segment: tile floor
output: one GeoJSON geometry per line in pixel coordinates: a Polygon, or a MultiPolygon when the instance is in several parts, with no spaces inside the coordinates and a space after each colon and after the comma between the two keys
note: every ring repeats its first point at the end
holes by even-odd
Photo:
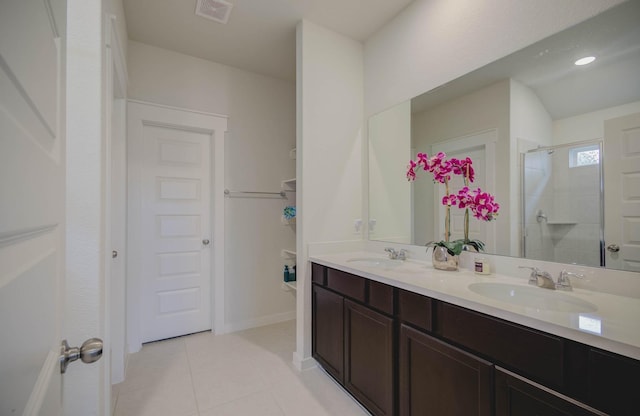
{"type": "Polygon", "coordinates": [[[125,381],[113,386],[112,396],[114,416],[255,416],[332,416],[369,415],[320,368],[299,372],[293,368],[291,361],[295,343],[295,321],[288,322],[217,336],[207,332],[144,345],[142,350],[130,357],[125,381]]]}

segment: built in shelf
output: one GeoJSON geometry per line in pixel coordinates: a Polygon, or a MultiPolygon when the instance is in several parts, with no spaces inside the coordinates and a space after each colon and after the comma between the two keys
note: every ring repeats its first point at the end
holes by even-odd
{"type": "Polygon", "coordinates": [[[547,225],[576,225],[577,223],[576,221],[570,220],[554,220],[552,221],[547,221],[547,225]]]}
{"type": "Polygon", "coordinates": [[[281,186],[284,191],[291,191],[291,190],[295,191],[296,187],[296,178],[292,178],[292,179],[285,180],[281,182],[281,186]]]}
{"type": "Polygon", "coordinates": [[[291,290],[296,291],[297,289],[297,282],[295,281],[291,281],[293,282],[283,282],[282,285],[283,289],[287,290],[291,290]]]}
{"type": "Polygon", "coordinates": [[[285,258],[287,258],[291,257],[295,258],[297,255],[296,251],[288,250],[285,249],[281,250],[281,256],[285,258]]]}

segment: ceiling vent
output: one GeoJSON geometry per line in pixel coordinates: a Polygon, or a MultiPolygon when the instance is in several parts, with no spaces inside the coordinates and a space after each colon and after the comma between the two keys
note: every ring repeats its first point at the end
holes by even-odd
{"type": "Polygon", "coordinates": [[[198,0],[196,6],[195,14],[202,17],[224,24],[227,24],[233,4],[223,0],[198,0]]]}

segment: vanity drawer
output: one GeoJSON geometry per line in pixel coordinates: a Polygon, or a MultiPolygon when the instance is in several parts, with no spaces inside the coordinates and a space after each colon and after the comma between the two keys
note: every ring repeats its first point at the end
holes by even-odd
{"type": "Polygon", "coordinates": [[[519,325],[510,323],[459,307],[445,303],[439,302],[438,306],[439,326],[442,337],[472,350],[518,372],[527,377],[543,383],[548,386],[561,390],[565,387],[564,378],[564,344],[561,338],[523,327],[519,325]]]}
{"type": "Polygon", "coordinates": [[[312,282],[320,285],[325,286],[326,284],[326,272],[327,268],[326,267],[319,264],[312,263],[312,282]]]}
{"type": "Polygon", "coordinates": [[[370,280],[368,281],[369,295],[367,304],[372,307],[390,315],[394,314],[394,304],[393,299],[394,287],[375,281],[370,280]]]}
{"type": "Polygon", "coordinates": [[[398,299],[398,314],[401,321],[408,323],[416,327],[427,331],[431,331],[433,327],[432,320],[433,315],[432,306],[432,300],[429,298],[415,293],[403,290],[399,290],[398,299]]]}
{"type": "Polygon", "coordinates": [[[339,293],[364,303],[365,301],[365,279],[345,272],[330,268],[327,268],[327,287],[339,293]]]}

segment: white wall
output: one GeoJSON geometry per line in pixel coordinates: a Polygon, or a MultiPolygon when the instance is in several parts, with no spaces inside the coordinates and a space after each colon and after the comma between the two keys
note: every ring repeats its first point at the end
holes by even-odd
{"type": "MultiPolygon", "coordinates": [[[[225,186],[232,190],[278,192],[281,181],[295,176],[295,162],[289,158],[289,151],[295,147],[295,86],[289,82],[257,74],[136,42],[130,42],[128,53],[129,87],[128,98],[229,116],[229,131],[225,144],[225,186]]],[[[281,224],[280,219],[284,205],[294,202],[275,198],[227,198],[225,204],[225,250],[225,330],[234,330],[294,318],[295,299],[292,293],[281,290],[283,260],[279,250],[295,248],[295,229],[281,224]]]]}
{"type": "Polygon", "coordinates": [[[408,244],[412,243],[412,221],[411,184],[405,179],[406,167],[409,160],[416,157],[411,152],[411,101],[406,101],[380,113],[370,119],[368,124],[369,146],[369,213],[370,221],[375,221],[375,225],[369,232],[369,238],[379,240],[408,244]]]}
{"type": "Polygon", "coordinates": [[[604,139],[604,121],[606,120],[640,112],[640,102],[635,102],[627,104],[584,114],[554,121],[553,124],[553,144],[556,145],[580,141],[604,139]]]}
{"type": "Polygon", "coordinates": [[[526,1],[496,0],[475,1],[459,0],[416,0],[374,35],[365,42],[365,113],[367,117],[445,83],[495,60],[595,15],[624,0],[548,0],[526,1]]]}
{"type": "MultiPolygon", "coordinates": [[[[307,266],[307,248],[309,243],[361,239],[360,234],[354,234],[353,221],[361,216],[362,204],[363,76],[362,44],[307,21],[301,21],[297,28],[297,94],[298,204],[301,208],[298,220],[298,262],[307,266]]],[[[297,336],[297,349],[293,360],[299,368],[310,362],[311,346],[311,304],[310,271],[306,267],[298,269],[297,336]]]]}

